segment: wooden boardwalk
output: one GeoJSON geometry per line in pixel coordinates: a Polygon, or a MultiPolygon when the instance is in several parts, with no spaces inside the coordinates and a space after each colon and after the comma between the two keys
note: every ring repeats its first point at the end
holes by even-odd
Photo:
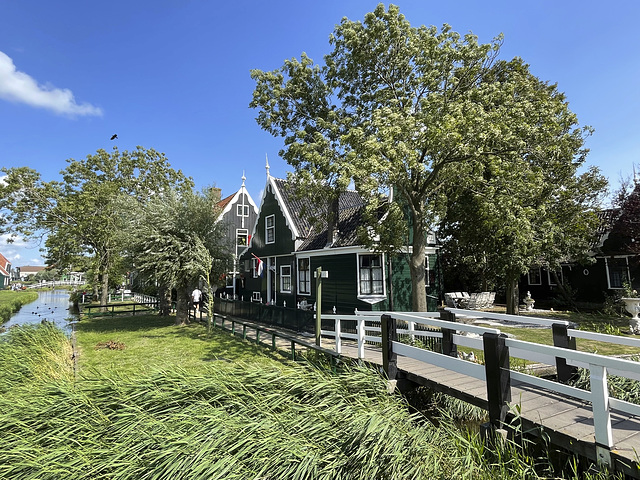
{"type": "MultiPolygon", "coordinates": [[[[511,398],[506,422],[519,425],[521,431],[547,438],[551,444],[561,447],[595,461],[602,460],[603,450],[596,445],[594,419],[591,403],[534,386],[512,379],[510,388],[511,398]]],[[[469,375],[414,359],[397,355],[398,381],[408,385],[423,385],[488,410],[489,406],[486,382],[469,375]]],[[[608,455],[607,462],[634,478],[640,478],[638,456],[640,452],[640,417],[631,415],[611,409],[611,426],[614,448],[605,450],[604,455],[608,455]]],[[[233,329],[236,336],[241,335],[249,341],[258,341],[265,346],[287,351],[292,348],[303,349],[316,349],[314,336],[294,333],[282,329],[241,319],[228,318],[222,326],[228,330],[233,329]]],[[[383,366],[382,349],[375,345],[367,345],[359,351],[356,341],[342,340],[340,348],[342,358],[359,359],[373,365],[383,366]]],[[[322,346],[325,353],[337,356],[335,338],[322,338],[322,346]]]]}

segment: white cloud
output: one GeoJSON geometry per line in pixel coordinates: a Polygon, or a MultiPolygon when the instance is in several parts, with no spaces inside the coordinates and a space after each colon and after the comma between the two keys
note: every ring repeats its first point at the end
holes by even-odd
{"type": "Polygon", "coordinates": [[[28,74],[18,71],[11,58],[0,51],[0,97],[10,101],[27,104],[34,107],[47,109],[59,114],[65,114],[75,116],[94,115],[101,116],[103,111],[99,108],[87,103],[77,104],[72,93],[69,89],[61,89],[40,85],[28,74]]]}
{"type": "Polygon", "coordinates": [[[13,252],[4,252],[3,255],[13,264],[22,258],[22,257],[19,253],[13,252]]]}
{"type": "Polygon", "coordinates": [[[14,247],[34,247],[30,243],[19,237],[13,237],[9,234],[0,235],[0,245],[4,244],[8,244],[14,247]]]}

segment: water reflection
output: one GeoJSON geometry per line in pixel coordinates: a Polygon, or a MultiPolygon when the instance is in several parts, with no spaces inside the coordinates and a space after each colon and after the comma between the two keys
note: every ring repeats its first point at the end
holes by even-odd
{"type": "Polygon", "coordinates": [[[46,320],[55,324],[60,328],[69,333],[71,330],[71,325],[69,322],[77,320],[78,315],[70,311],[69,290],[52,290],[39,292],[38,299],[31,303],[24,306],[5,323],[2,326],[7,328],[14,325],[33,323],[39,323],[46,320]]]}

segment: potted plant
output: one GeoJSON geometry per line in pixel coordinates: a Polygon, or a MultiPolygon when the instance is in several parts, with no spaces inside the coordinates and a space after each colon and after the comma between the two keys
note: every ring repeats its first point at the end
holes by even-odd
{"type": "Polygon", "coordinates": [[[638,296],[637,291],[632,289],[628,283],[623,284],[623,296],[621,299],[625,305],[625,309],[633,316],[630,320],[630,333],[635,334],[640,334],[640,319],[638,315],[640,312],[640,299],[638,296]]]}

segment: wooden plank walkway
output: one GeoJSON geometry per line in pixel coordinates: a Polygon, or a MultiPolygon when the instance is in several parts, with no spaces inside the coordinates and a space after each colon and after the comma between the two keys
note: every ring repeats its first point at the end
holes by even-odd
{"type": "MultiPolygon", "coordinates": [[[[510,412],[507,416],[509,422],[520,422],[523,431],[539,435],[543,432],[551,443],[594,460],[598,459],[592,410],[589,403],[512,380],[510,412]]],[[[482,408],[488,409],[486,382],[470,376],[403,356],[398,356],[397,365],[400,379],[429,387],[482,408]]],[[[615,448],[611,450],[611,460],[616,464],[616,468],[636,478],[640,478],[639,456],[640,452],[640,418],[612,410],[612,429],[615,448]]],[[[261,330],[260,343],[267,347],[289,350],[293,339],[303,348],[315,348],[315,338],[311,335],[298,334],[247,320],[229,318],[224,326],[227,330],[231,330],[231,322],[236,321],[235,335],[240,335],[242,328],[240,322],[248,326],[245,332],[247,340],[256,342],[257,330],[261,330]],[[277,331],[286,336],[273,338],[267,331],[277,331]]],[[[382,367],[382,351],[378,346],[367,345],[364,350],[364,362],[382,367]]],[[[342,357],[358,360],[358,351],[356,342],[342,340],[342,357]]],[[[322,337],[322,348],[335,351],[335,343],[333,339],[322,337]]]]}

